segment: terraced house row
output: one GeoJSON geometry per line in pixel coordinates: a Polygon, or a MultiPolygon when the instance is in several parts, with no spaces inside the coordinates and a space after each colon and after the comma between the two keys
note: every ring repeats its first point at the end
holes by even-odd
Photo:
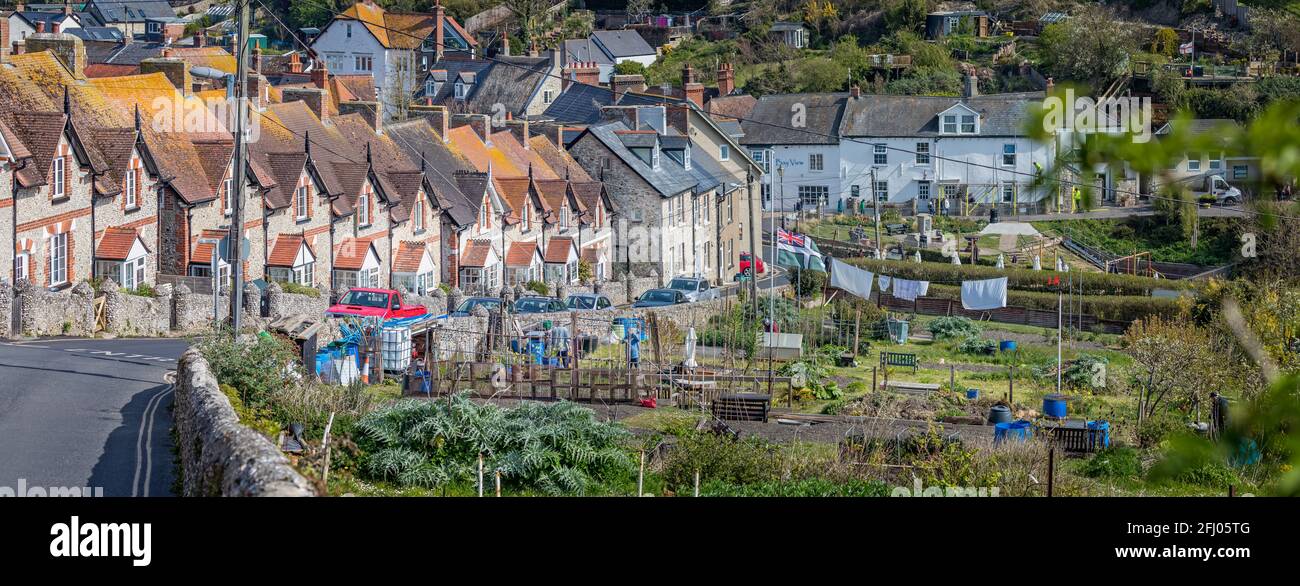
{"type": "MultiPolygon", "coordinates": [[[[621,272],[700,273],[720,281],[731,278],[756,223],[745,182],[756,169],[732,140],[687,102],[597,107],[590,125],[492,119],[485,114],[454,113],[442,105],[413,105],[401,121],[384,116],[374,86],[352,76],[333,76],[322,59],[305,68],[295,61],[286,72],[251,71],[247,88],[252,110],[242,232],[250,244],[243,275],[259,285],[276,280],[331,291],[352,286],[396,287],[422,294],[442,283],[482,293],[532,281],[559,283],[611,279],[621,272]],[[646,256],[634,259],[629,224],[660,230],[646,256]]],[[[25,38],[25,52],[3,56],[0,80],[0,276],[56,290],[107,278],[129,289],[160,283],[184,283],[199,291],[211,286],[213,269],[228,276],[230,266],[214,255],[231,226],[234,141],[222,109],[234,78],[197,79],[209,70],[165,51],[146,59],[129,75],[89,77],[83,40],[70,34],[36,33],[25,38]]]]}

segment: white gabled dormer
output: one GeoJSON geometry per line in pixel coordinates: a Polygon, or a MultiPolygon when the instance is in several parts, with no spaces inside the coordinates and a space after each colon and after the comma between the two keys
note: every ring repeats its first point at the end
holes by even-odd
{"type": "Polygon", "coordinates": [[[979,113],[964,104],[958,102],[938,115],[939,134],[944,135],[978,135],[980,131],[981,121],[979,113]]]}

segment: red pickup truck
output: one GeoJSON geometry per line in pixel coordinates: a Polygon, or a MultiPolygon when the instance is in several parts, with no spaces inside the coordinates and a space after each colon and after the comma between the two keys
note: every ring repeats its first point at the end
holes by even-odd
{"type": "Polygon", "coordinates": [[[328,308],[327,316],[336,317],[340,316],[377,317],[384,320],[413,317],[428,313],[428,309],[421,305],[403,305],[400,293],[395,290],[371,288],[352,288],[334,305],[328,308]]]}

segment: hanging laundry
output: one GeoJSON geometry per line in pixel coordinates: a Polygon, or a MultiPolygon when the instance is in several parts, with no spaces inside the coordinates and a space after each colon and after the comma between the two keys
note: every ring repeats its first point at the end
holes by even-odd
{"type": "Polygon", "coordinates": [[[869,299],[875,277],[873,273],[832,258],[832,266],[830,286],[843,290],[864,299],[869,299]]]}
{"type": "Polygon", "coordinates": [[[896,278],[892,280],[893,292],[893,297],[909,301],[914,301],[919,297],[926,295],[928,291],[929,282],[896,278]]]}
{"type": "Polygon", "coordinates": [[[1008,280],[1005,276],[1001,278],[970,281],[963,281],[961,287],[961,299],[963,308],[969,310],[988,310],[1006,308],[1008,280]]]}
{"type": "Polygon", "coordinates": [[[883,275],[878,275],[878,287],[881,292],[886,292],[890,289],[891,278],[887,276],[883,275]]]}

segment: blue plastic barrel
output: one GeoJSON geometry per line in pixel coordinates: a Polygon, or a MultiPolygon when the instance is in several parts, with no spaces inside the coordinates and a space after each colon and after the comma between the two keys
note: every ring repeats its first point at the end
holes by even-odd
{"type": "Polygon", "coordinates": [[[1023,442],[1027,440],[1031,434],[1032,425],[1029,421],[1020,420],[1020,421],[997,423],[994,427],[994,442],[997,444],[1007,440],[1023,442]]]}
{"type": "Polygon", "coordinates": [[[1042,411],[1045,416],[1058,419],[1064,419],[1068,413],[1068,397],[1058,394],[1049,394],[1044,397],[1042,411]]]}
{"type": "Polygon", "coordinates": [[[1000,342],[1000,350],[1003,352],[1011,352],[1017,350],[1017,345],[1016,341],[1012,340],[1004,340],[1000,342]]]}
{"type": "Polygon", "coordinates": [[[318,375],[329,370],[330,361],[332,357],[332,353],[328,350],[322,350],[317,352],[315,359],[315,374],[318,375]]]}
{"type": "Polygon", "coordinates": [[[1089,431],[1089,437],[1090,449],[1095,450],[1109,447],[1109,421],[1089,421],[1086,426],[1089,431]]]}
{"type": "Polygon", "coordinates": [[[974,400],[978,398],[979,393],[979,389],[966,389],[966,398],[970,400],[974,400]]]}

